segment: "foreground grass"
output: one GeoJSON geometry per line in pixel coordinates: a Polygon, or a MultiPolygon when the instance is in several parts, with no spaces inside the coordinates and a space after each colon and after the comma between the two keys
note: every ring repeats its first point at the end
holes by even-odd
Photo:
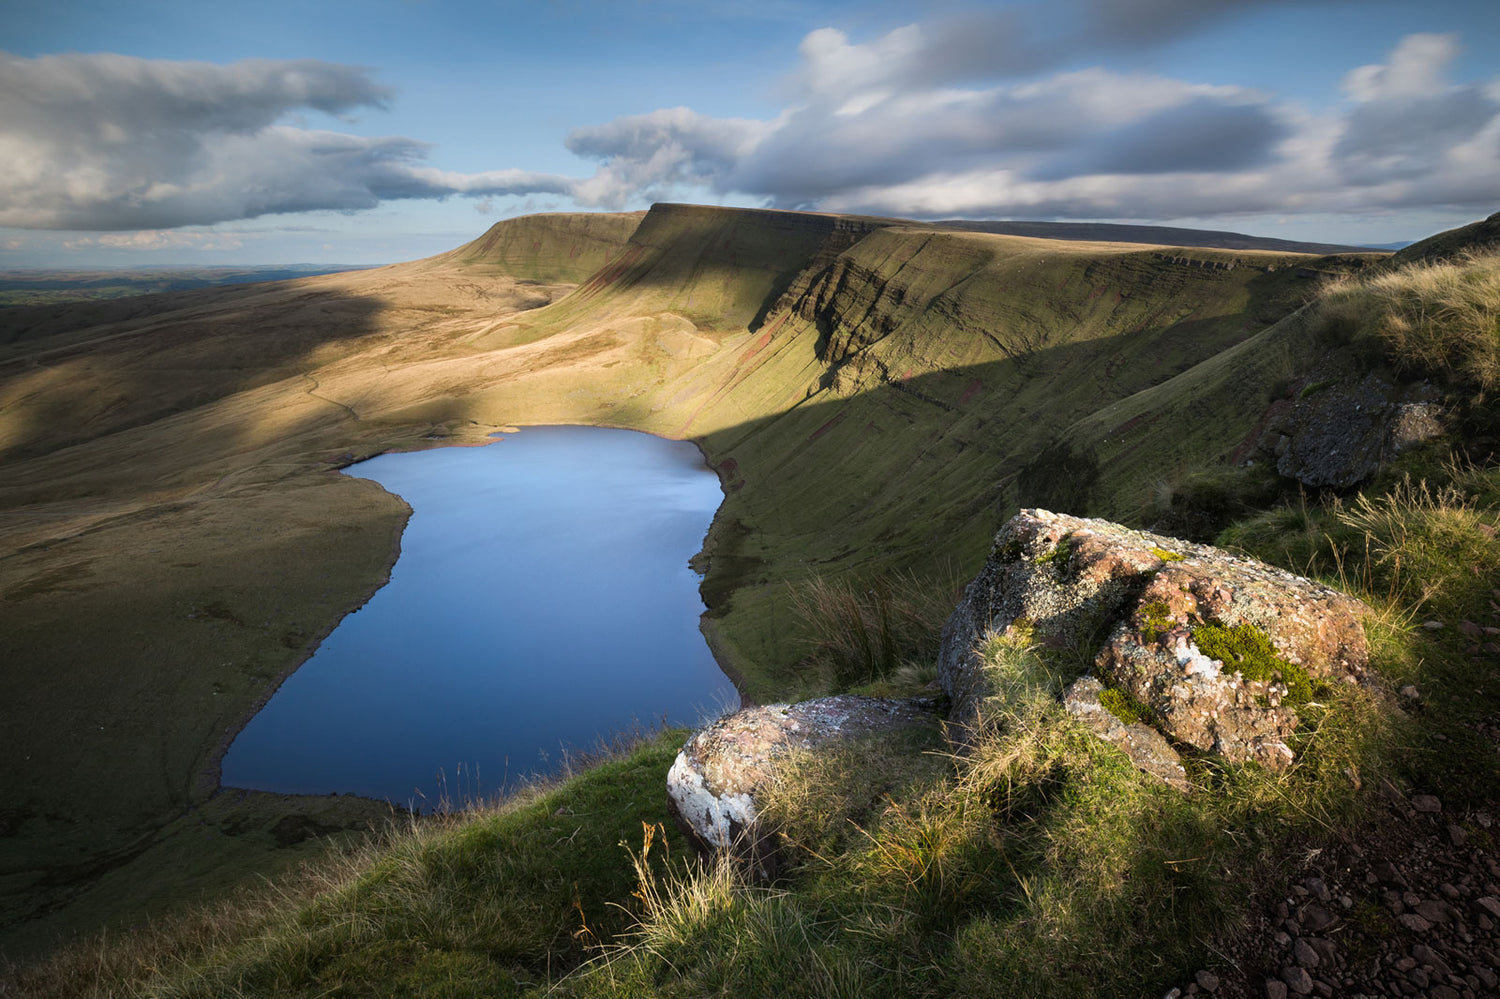
{"type": "MultiPolygon", "coordinates": [[[[636,879],[621,841],[638,842],[642,826],[663,819],[662,776],[686,733],[671,730],[556,786],[535,788],[491,808],[411,823],[360,849],[339,854],[230,903],[169,921],[116,940],[72,948],[13,978],[19,994],[68,996],[381,995],[513,995],[577,966],[597,939],[616,935],[634,920],[629,902],[636,879]]],[[[684,854],[674,835],[653,861],[684,854]]]]}
{"type": "MultiPolygon", "coordinates": [[[[998,693],[987,705],[985,734],[968,754],[954,759],[936,730],[791,759],[764,804],[780,838],[783,875],[773,886],[748,884],[733,867],[692,864],[666,823],[662,779],[683,733],[667,732],[622,757],[489,810],[413,827],[244,901],[111,945],[74,949],[17,982],[42,994],[185,996],[260,995],[635,995],[780,994],[790,996],[1148,994],[1214,963],[1214,944],[1240,931],[1253,903],[1295,875],[1301,857],[1359,830],[1367,797],[1384,781],[1435,791],[1454,809],[1500,796],[1493,770],[1471,765],[1483,748],[1471,723],[1492,709],[1494,651],[1483,644],[1500,552],[1496,534],[1500,471],[1448,460],[1435,481],[1411,479],[1418,455],[1379,486],[1351,499],[1286,506],[1239,521],[1220,540],[1344,584],[1378,608],[1369,626],[1377,681],[1304,708],[1297,764],[1282,773],[1189,758],[1193,793],[1183,795],[1138,772],[1067,718],[1056,695],[1078,665],[999,639],[986,650],[998,693]],[[1394,690],[1411,683],[1421,689],[1421,714],[1396,712],[1394,690]]],[[[883,625],[879,614],[867,619],[875,641],[883,625]]]]}

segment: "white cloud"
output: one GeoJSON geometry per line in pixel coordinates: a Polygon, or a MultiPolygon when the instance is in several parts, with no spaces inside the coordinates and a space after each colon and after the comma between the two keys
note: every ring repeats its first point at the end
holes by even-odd
{"type": "Polygon", "coordinates": [[[228,65],[143,59],[108,54],[25,57],[0,56],[0,227],[101,230],[155,229],[317,209],[358,210],[388,199],[570,191],[568,179],[516,170],[473,175],[445,173],[421,165],[428,151],[426,144],[403,137],[365,138],[341,132],[294,127],[280,122],[295,111],[314,111],[344,118],[360,108],[382,108],[391,95],[362,68],[309,60],[248,60],[228,65]]]}
{"type": "Polygon", "coordinates": [[[828,27],[803,38],[800,69],[790,77],[788,106],[773,119],[716,118],[686,107],[665,108],[576,129],[565,138],[568,150],[597,164],[592,177],[577,178],[512,168],[461,174],[430,167],[425,143],[401,136],[372,138],[287,123],[298,112],[343,116],[384,105],[392,96],[363,69],[312,61],[250,61],[223,66],[98,55],[0,59],[0,226],[153,232],[275,213],[366,209],[388,200],[471,196],[487,211],[494,196],[617,209],[655,200],[709,197],[778,206],[901,215],[1165,219],[1285,211],[1372,212],[1419,207],[1488,208],[1500,201],[1500,79],[1454,84],[1448,79],[1460,42],[1452,35],[1411,35],[1381,64],[1353,69],[1344,77],[1345,104],[1317,115],[1262,91],[1098,68],[1046,73],[1059,54],[1154,45],[1268,0],[1072,0],[1080,15],[1051,36],[1006,10],[909,25],[862,43],[828,27]]]}
{"type": "MultiPolygon", "coordinates": [[[[1357,68],[1345,77],[1348,105],[1319,116],[1249,89],[1092,69],[979,87],[914,82],[924,73],[935,78],[932,33],[911,25],[861,45],[829,28],[805,38],[797,104],[769,123],[711,119],[681,107],[574,132],[569,148],[600,161],[598,174],[574,191],[610,207],[684,188],[762,200],[766,205],[929,217],[946,215],[1158,219],[1312,209],[1357,212],[1419,206],[1487,208],[1500,199],[1500,80],[1454,87],[1446,79],[1459,42],[1453,36],[1415,35],[1402,40],[1384,64],[1357,68]]],[[[1153,0],[1144,14],[1165,18],[1184,6],[1185,0],[1153,0]]],[[[1124,0],[1093,0],[1099,19],[1122,15],[1124,0]]]]}

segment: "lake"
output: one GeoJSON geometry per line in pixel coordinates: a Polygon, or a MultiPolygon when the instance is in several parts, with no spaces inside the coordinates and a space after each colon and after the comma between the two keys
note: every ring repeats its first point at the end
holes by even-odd
{"type": "Polygon", "coordinates": [[[695,446],[632,431],[584,427],[536,427],[509,434],[489,445],[377,456],[345,470],[403,497],[413,509],[389,583],[335,629],[239,734],[222,760],[223,785],[298,794],[353,793],[419,808],[489,796],[519,777],[556,767],[564,753],[638,725],[694,723],[738,706],[737,694],[714,660],[698,627],[700,577],[689,567],[723,495],[695,446]]]}

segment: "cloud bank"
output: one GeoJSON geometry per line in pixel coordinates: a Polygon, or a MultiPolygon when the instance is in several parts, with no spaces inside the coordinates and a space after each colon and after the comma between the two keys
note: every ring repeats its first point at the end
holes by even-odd
{"type": "MultiPolygon", "coordinates": [[[[994,57],[992,86],[956,86],[952,81],[979,73],[975,60],[949,46],[956,21],[931,30],[913,24],[860,44],[830,28],[813,32],[803,41],[798,103],[771,122],[727,122],[680,109],[637,117],[635,123],[671,116],[656,142],[640,142],[641,131],[609,125],[574,132],[569,147],[601,162],[592,187],[573,196],[603,207],[617,207],[639,197],[694,186],[719,196],[746,195],[772,206],[933,217],[942,215],[1154,219],[1281,211],[1357,212],[1416,207],[1490,208],[1500,199],[1500,81],[1454,85],[1446,77],[1460,46],[1455,36],[1420,34],[1403,39],[1384,64],[1355,68],[1344,79],[1344,105],[1318,116],[1261,91],[1095,69],[1027,77],[1037,61],[1047,61],[1046,45],[1026,55],[997,42],[1006,24],[1004,14],[969,30],[994,57]]],[[[1143,8],[1131,5],[1144,38],[1154,18],[1181,30],[1251,1],[1216,6],[1157,0],[1143,8]]],[[[1087,45],[1123,0],[1095,0],[1096,18],[1070,45],[1087,45]]],[[[1117,32],[1094,46],[1129,44],[1131,36],[1117,32]]]]}
{"type": "Polygon", "coordinates": [[[568,193],[569,179],[515,170],[457,176],[426,167],[427,144],[405,137],[369,138],[284,124],[290,114],[311,111],[342,117],[363,108],[382,108],[392,95],[362,68],[309,60],[248,60],[227,65],[142,59],[108,54],[0,58],[0,225],[36,229],[128,230],[168,228],[316,209],[359,210],[392,199],[540,192],[568,193]]]}
{"type": "Polygon", "coordinates": [[[924,217],[1106,218],[1156,220],[1272,212],[1365,212],[1424,207],[1491,210],[1500,199],[1500,80],[1453,84],[1448,77],[1461,43],[1454,35],[1417,34],[1401,40],[1383,63],[1349,70],[1338,106],[1318,114],[1262,91],[1096,68],[1061,70],[1064,61],[1163,43],[1270,0],[1079,0],[1083,14],[1049,35],[1007,10],[908,25],[862,42],[825,27],[803,37],[798,68],[783,83],[788,105],[771,120],[712,117],[687,107],[665,108],[572,130],[566,148],[596,165],[592,176],[572,177],[514,169],[459,174],[430,167],[428,145],[406,137],[369,138],[296,124],[308,111],[339,117],[385,106],[393,97],[362,68],[312,61],[246,61],[224,66],[95,54],[0,59],[0,226],[46,229],[158,230],[313,209],[360,210],[390,199],[557,195],[583,207],[619,209],[655,200],[735,199],[769,206],[924,217]]]}

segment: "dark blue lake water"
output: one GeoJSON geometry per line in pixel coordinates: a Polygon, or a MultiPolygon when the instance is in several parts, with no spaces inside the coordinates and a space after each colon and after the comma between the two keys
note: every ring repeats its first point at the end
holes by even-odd
{"type": "Polygon", "coordinates": [[[295,793],[354,793],[430,809],[444,793],[455,801],[493,793],[518,777],[557,765],[565,746],[580,748],[639,723],[693,723],[739,704],[698,629],[700,579],[687,562],[699,549],[723,493],[694,446],[630,431],[579,427],[537,427],[510,434],[491,445],[379,456],[348,469],[403,497],[413,509],[389,583],[343,621],[236,738],[222,762],[222,782],[230,786],[295,793]]]}

